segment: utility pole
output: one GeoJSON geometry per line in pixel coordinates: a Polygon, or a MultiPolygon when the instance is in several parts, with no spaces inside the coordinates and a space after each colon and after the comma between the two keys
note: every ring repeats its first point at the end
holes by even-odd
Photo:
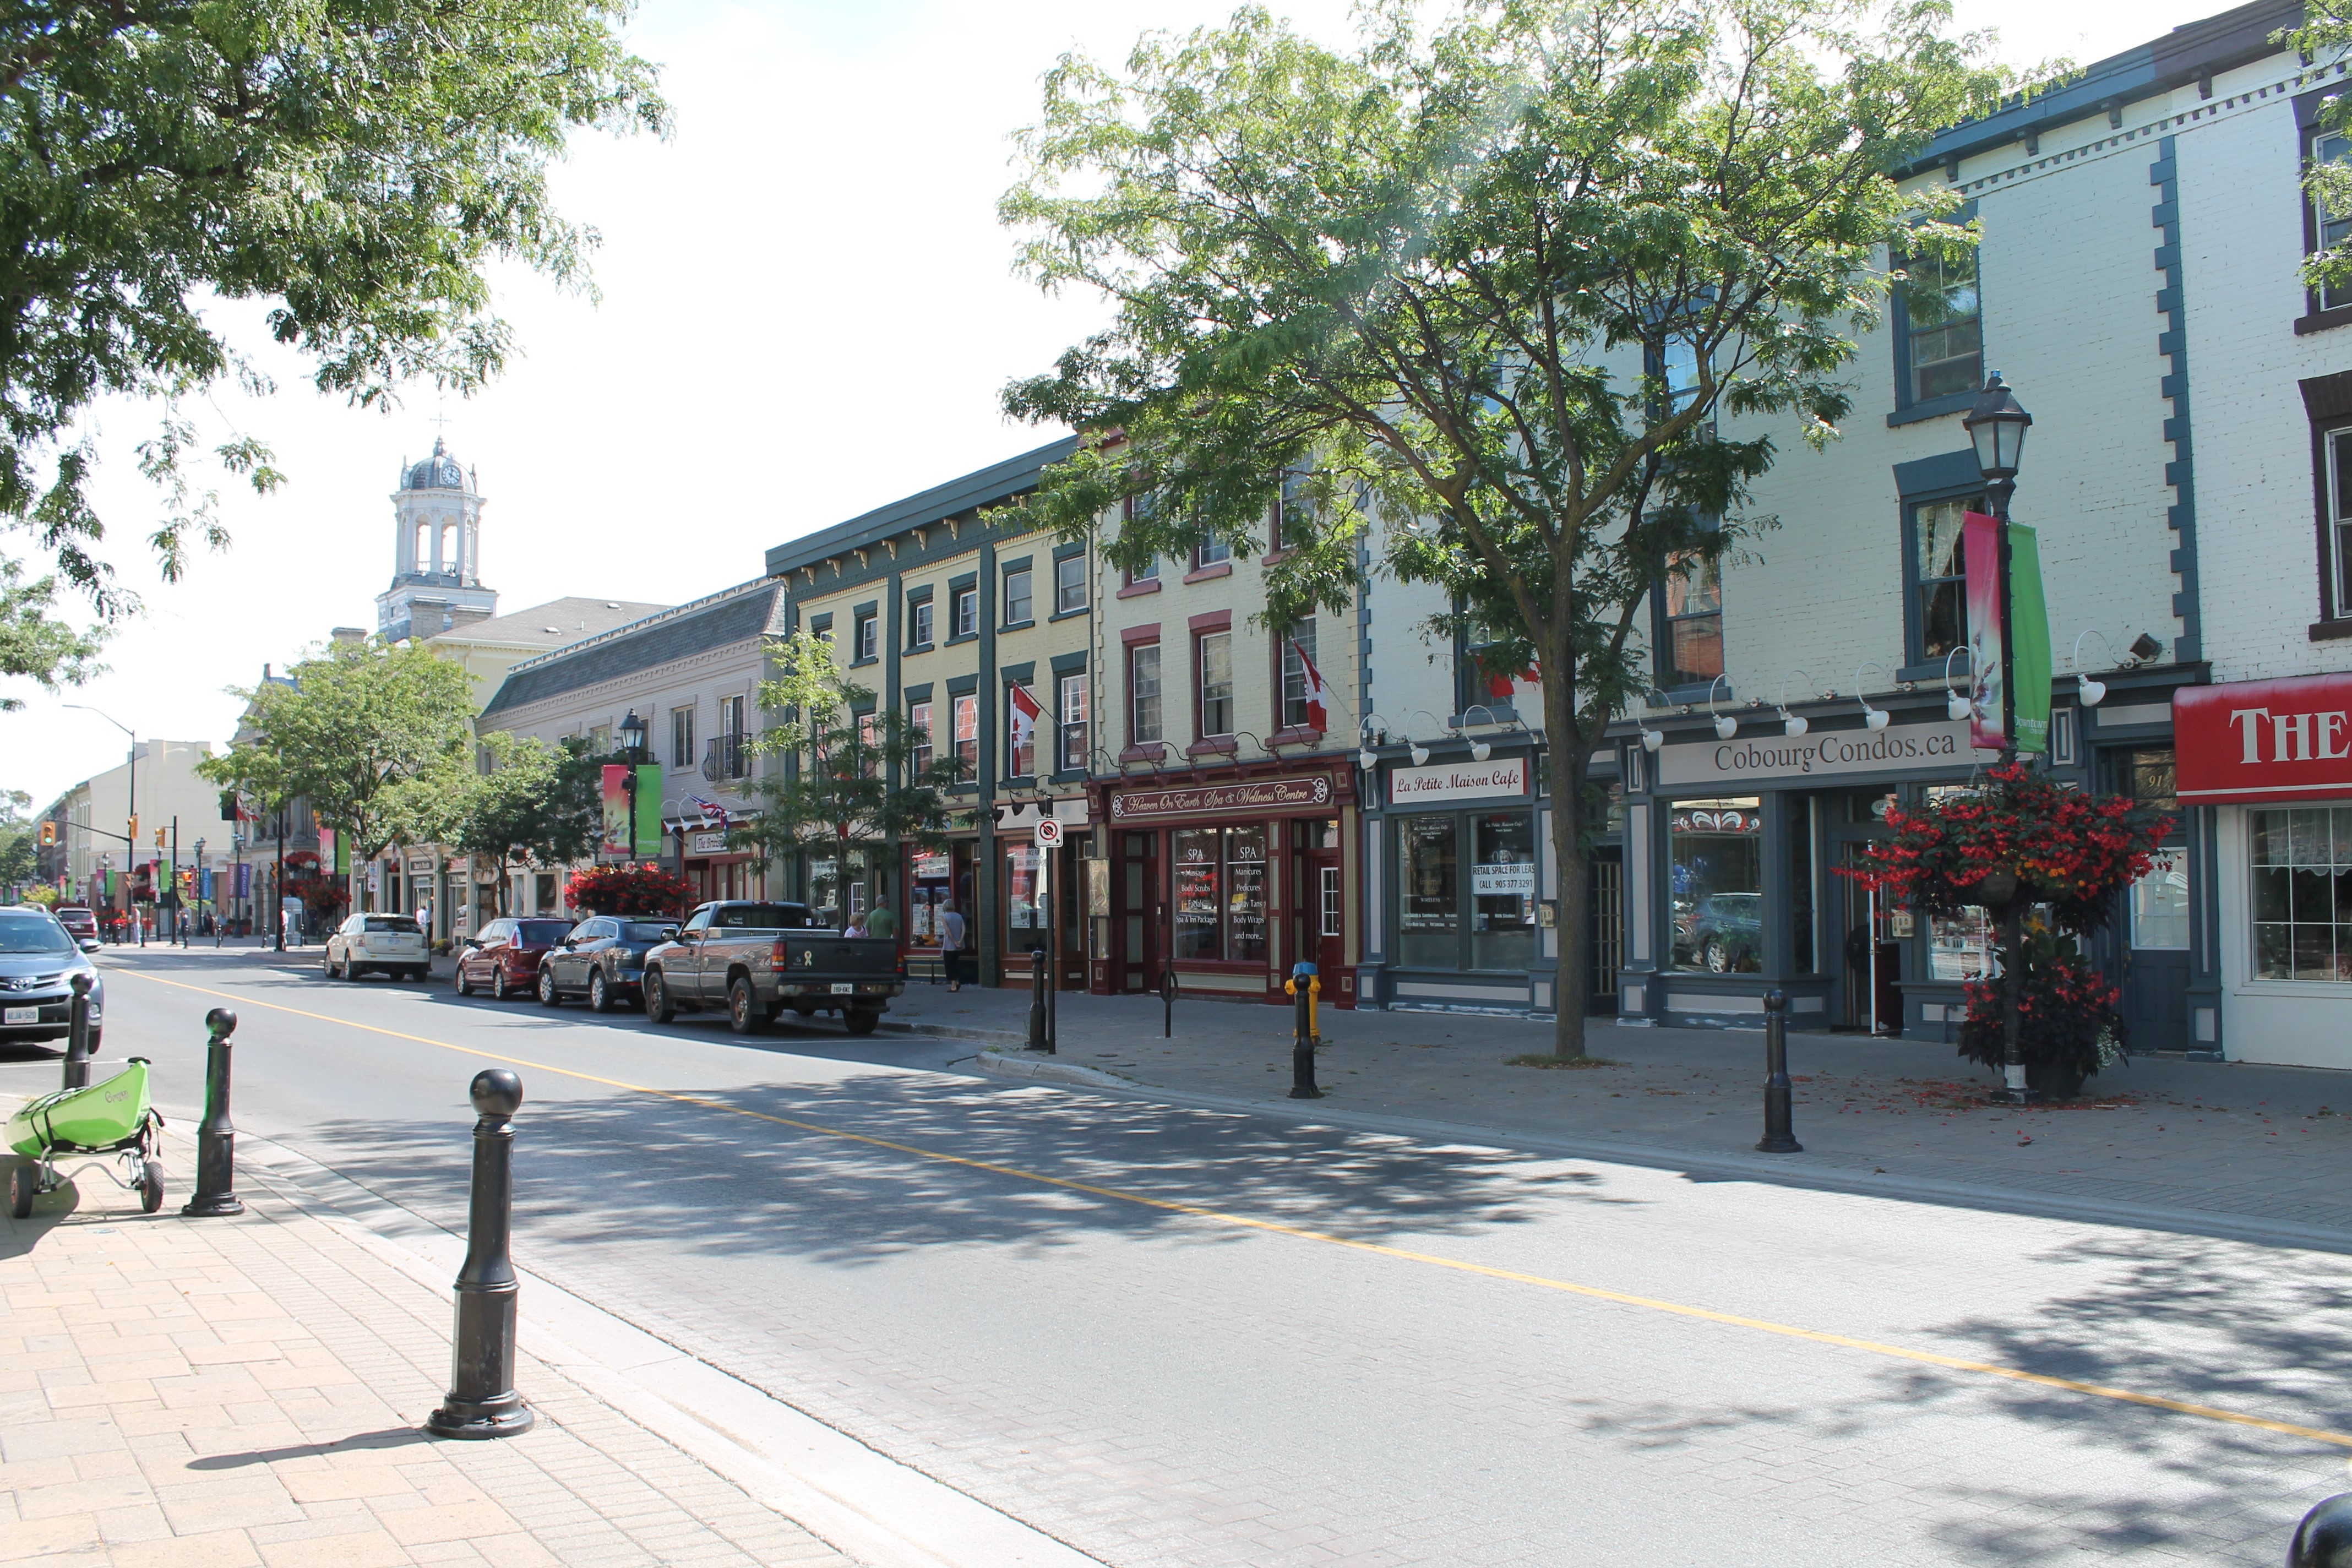
{"type": "Polygon", "coordinates": [[[285,948],[284,887],[286,816],[284,802],[281,798],[277,814],[276,866],[271,892],[275,914],[276,951],[282,952],[285,948]]]}

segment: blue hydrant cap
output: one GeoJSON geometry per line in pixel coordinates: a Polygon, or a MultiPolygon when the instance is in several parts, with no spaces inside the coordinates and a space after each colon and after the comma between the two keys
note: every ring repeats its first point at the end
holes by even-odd
{"type": "Polygon", "coordinates": [[[1292,973],[1294,977],[1308,977],[1318,974],[1318,969],[1315,963],[1305,961],[1295,962],[1292,973]]]}

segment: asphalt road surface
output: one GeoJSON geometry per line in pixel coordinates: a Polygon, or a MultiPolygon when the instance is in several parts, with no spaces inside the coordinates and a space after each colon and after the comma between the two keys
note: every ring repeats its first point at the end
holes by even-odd
{"type": "MultiPolygon", "coordinates": [[[[2275,1564],[2300,1511],[2346,1480],[2352,1435],[2352,1258],[1456,1145],[961,1076],[955,1041],[848,1038],[826,1024],[739,1040],[714,1014],[653,1029],[638,1016],[457,998],[445,984],[337,984],[250,955],[110,951],[105,1055],[151,1054],[165,1109],[200,1100],[205,1009],[237,1008],[236,1117],[438,1223],[463,1227],[472,1073],[500,1062],[520,1071],[517,1261],[884,1451],[1121,1568],[1275,1564],[2032,1563],[2095,1560],[2275,1564]]],[[[0,1050],[0,1088],[46,1088],[53,1057],[0,1050]]]]}

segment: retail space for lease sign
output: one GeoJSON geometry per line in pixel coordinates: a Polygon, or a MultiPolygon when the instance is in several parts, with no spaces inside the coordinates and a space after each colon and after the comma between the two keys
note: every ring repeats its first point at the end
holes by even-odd
{"type": "Polygon", "coordinates": [[[1963,768],[1997,760],[1998,752],[1977,751],[1971,743],[1969,721],[1895,725],[1877,732],[1863,730],[1815,732],[1799,737],[1768,734],[1665,745],[1657,755],[1657,775],[1661,787],[1676,790],[1790,782],[1802,788],[1814,781],[1832,784],[1948,768],[1963,768]]]}
{"type": "Polygon", "coordinates": [[[1395,805],[1413,805],[1456,799],[1527,795],[1528,784],[1528,757],[1520,755],[1481,763],[1467,762],[1395,767],[1390,773],[1390,803],[1395,805]]]}

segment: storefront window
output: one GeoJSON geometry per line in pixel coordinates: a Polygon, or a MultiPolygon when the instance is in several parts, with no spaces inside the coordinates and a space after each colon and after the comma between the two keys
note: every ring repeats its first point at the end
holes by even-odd
{"type": "Polygon", "coordinates": [[[1454,970],[1460,963],[1456,818],[1451,816],[1405,817],[1400,825],[1399,931],[1398,959],[1402,967],[1454,970]]]}
{"type": "Polygon", "coordinates": [[[1220,835],[1216,829],[1179,830],[1171,835],[1176,897],[1175,925],[1176,957],[1181,960],[1213,961],[1221,956],[1220,886],[1222,866],[1220,835]]]}
{"type": "Polygon", "coordinates": [[[1670,867],[1674,961],[1678,966],[1723,973],[1760,972],[1762,934],[1761,861],[1762,823],[1759,798],[1738,797],[1675,802],[1670,816],[1670,867]]]}
{"type": "Polygon", "coordinates": [[[1526,969],[1534,963],[1537,952],[1537,872],[1532,816],[1524,812],[1480,816],[1475,819],[1476,858],[1472,871],[1472,968],[1478,970],[1526,969]]]}
{"type": "Polygon", "coordinates": [[[2337,926],[2338,919],[2352,921],[2352,807],[2251,808],[2254,974],[2257,979],[2352,982],[2352,924],[2337,926]]]}
{"type": "Polygon", "coordinates": [[[1817,973],[1813,878],[1812,822],[1818,801],[1807,799],[1794,803],[1790,823],[1791,908],[1792,968],[1797,974],[1817,973]]]}
{"type": "MultiPolygon", "coordinates": [[[[2158,851],[2148,872],[2136,881],[2130,892],[2130,943],[2133,948],[2184,951],[2189,948],[2189,880],[2185,844],[2178,839],[2158,851]]],[[[2176,758],[2172,749],[2133,752],[2127,758],[2128,788],[2135,800],[2178,821],[2176,758]]]]}
{"type": "Polygon", "coordinates": [[[1266,832],[1263,826],[1226,829],[1223,833],[1229,892],[1225,958],[1234,962],[1264,962],[1267,952],[1266,832]]]}
{"type": "Polygon", "coordinates": [[[2000,972],[1995,954],[1996,933],[1987,910],[1970,905],[1955,917],[1929,916],[1929,978],[1940,981],[1985,980],[2000,972]]]}
{"type": "Polygon", "coordinates": [[[936,946],[938,942],[937,911],[944,909],[950,900],[950,865],[949,854],[920,852],[910,856],[910,879],[908,936],[915,945],[936,946]]]}
{"type": "MultiPolygon", "coordinates": [[[[808,868],[809,891],[808,902],[816,914],[817,922],[823,926],[841,928],[842,882],[836,872],[835,858],[830,854],[811,856],[808,868]]],[[[864,907],[864,883],[867,857],[864,848],[852,848],[848,853],[852,913],[859,912],[864,907]]]]}
{"type": "Polygon", "coordinates": [[[1041,934],[1047,922],[1047,912],[1039,897],[1039,851],[1034,843],[1018,843],[1005,848],[1005,879],[1007,907],[1007,929],[1014,934],[1010,945],[1014,952],[1027,952],[1029,944],[1022,934],[1035,931],[1041,934]]]}

